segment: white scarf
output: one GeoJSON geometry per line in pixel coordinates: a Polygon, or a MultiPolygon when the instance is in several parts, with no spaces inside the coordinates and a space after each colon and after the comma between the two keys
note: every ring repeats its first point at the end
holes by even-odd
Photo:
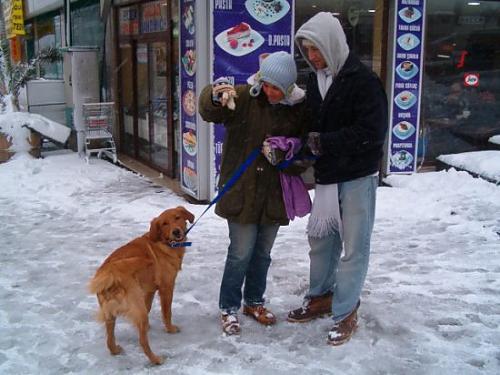
{"type": "Polygon", "coordinates": [[[317,184],[315,187],[315,194],[311,214],[308,221],[307,232],[310,237],[321,238],[328,236],[337,231],[339,232],[341,240],[343,236],[343,229],[340,211],[338,188],[338,184],[322,185],[317,184]]]}
{"type": "Polygon", "coordinates": [[[317,70],[317,79],[319,91],[322,97],[322,99],[325,99],[326,94],[328,91],[331,85],[333,80],[331,72],[328,68],[324,68],[326,69],[317,70]]]}

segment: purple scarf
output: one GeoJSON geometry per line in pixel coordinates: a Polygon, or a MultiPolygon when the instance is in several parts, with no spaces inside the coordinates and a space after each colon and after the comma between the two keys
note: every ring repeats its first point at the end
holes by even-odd
{"type": "MultiPolygon", "coordinates": [[[[282,190],[282,194],[288,219],[292,220],[296,217],[302,217],[311,212],[311,202],[309,194],[305,185],[301,177],[297,176],[288,175],[282,172],[279,172],[282,190]]],[[[295,154],[301,149],[301,143],[299,139],[292,137],[288,138],[283,136],[274,136],[266,139],[271,148],[280,150],[286,152],[285,156],[285,160],[289,160],[293,158],[295,154]]]]}

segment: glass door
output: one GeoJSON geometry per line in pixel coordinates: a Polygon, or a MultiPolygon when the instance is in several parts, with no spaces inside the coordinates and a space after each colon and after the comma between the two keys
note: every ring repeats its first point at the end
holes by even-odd
{"type": "Polygon", "coordinates": [[[136,84],[137,120],[137,148],[139,158],[150,162],[151,144],[150,117],[149,80],[149,63],[148,45],[145,43],[138,43],[136,50],[136,61],[137,67],[136,84]]]}
{"type": "Polygon", "coordinates": [[[166,166],[170,166],[172,162],[171,157],[171,145],[168,141],[173,137],[169,137],[169,122],[172,122],[168,115],[172,113],[171,104],[168,100],[169,96],[169,87],[167,67],[167,47],[165,43],[159,42],[150,43],[149,50],[149,57],[150,65],[149,74],[150,88],[149,93],[150,99],[149,103],[150,119],[150,145],[151,143],[150,154],[151,160],[155,165],[166,166]]]}
{"type": "Polygon", "coordinates": [[[172,53],[169,22],[169,3],[165,0],[137,1],[136,5],[121,6],[116,14],[119,38],[117,76],[119,86],[121,151],[173,177],[175,172],[174,151],[174,136],[172,116],[172,73],[172,53]]]}
{"type": "Polygon", "coordinates": [[[172,147],[170,127],[171,121],[170,115],[171,111],[169,99],[170,95],[167,65],[167,45],[163,42],[153,42],[149,43],[138,43],[136,50],[136,62],[137,66],[136,83],[137,121],[138,157],[152,164],[156,167],[167,172],[172,169],[172,147]]]}
{"type": "Polygon", "coordinates": [[[120,54],[119,69],[118,73],[121,90],[119,90],[120,100],[120,118],[122,126],[120,128],[120,136],[121,148],[123,152],[131,156],[135,157],[134,135],[134,118],[135,108],[134,104],[133,75],[134,68],[133,64],[134,56],[132,44],[128,43],[122,43],[120,46],[120,54]]]}

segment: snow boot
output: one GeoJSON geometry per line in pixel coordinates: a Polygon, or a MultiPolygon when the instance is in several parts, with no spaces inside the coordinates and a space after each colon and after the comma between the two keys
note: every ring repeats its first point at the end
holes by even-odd
{"type": "Polygon", "coordinates": [[[320,296],[310,297],[305,298],[302,307],[296,309],[289,312],[287,320],[290,322],[297,322],[301,323],[310,321],[317,318],[332,314],[332,300],[333,294],[330,292],[320,296]]]}
{"type": "Polygon", "coordinates": [[[233,335],[239,335],[241,331],[240,326],[240,325],[237,314],[235,313],[226,312],[222,312],[221,315],[221,321],[223,333],[230,336],[233,335]]]}
{"type": "Polygon", "coordinates": [[[254,318],[258,322],[263,325],[272,325],[276,323],[276,317],[271,311],[267,309],[262,305],[249,306],[245,305],[243,308],[243,313],[254,318]]]}
{"type": "Polygon", "coordinates": [[[354,310],[345,318],[341,321],[335,324],[331,329],[328,334],[327,343],[333,346],[338,346],[343,344],[350,340],[350,339],[355,332],[358,326],[357,311],[360,305],[359,301],[354,310]]]}

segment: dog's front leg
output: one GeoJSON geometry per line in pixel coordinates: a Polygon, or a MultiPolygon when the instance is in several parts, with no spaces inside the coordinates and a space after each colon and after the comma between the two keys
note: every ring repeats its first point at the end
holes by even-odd
{"type": "Polygon", "coordinates": [[[178,327],[172,324],[172,314],[171,309],[173,297],[175,278],[169,280],[160,287],[159,290],[160,299],[162,315],[165,326],[168,333],[176,333],[180,331],[178,327]]]}

